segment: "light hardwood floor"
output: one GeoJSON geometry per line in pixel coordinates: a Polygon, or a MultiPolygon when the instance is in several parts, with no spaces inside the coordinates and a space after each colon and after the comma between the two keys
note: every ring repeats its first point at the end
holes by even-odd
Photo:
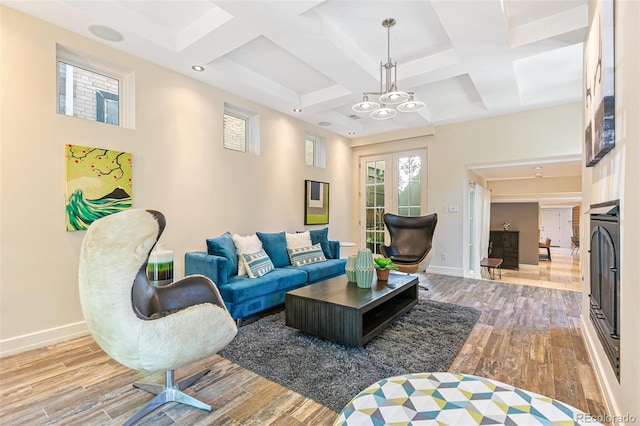
{"type": "MultiPolygon", "coordinates": [[[[574,252],[569,248],[550,247],[552,261],[544,260],[540,260],[537,267],[523,267],[518,270],[502,269],[502,281],[510,282],[520,284],[577,291],[582,291],[582,284],[581,261],[579,252],[574,252]]],[[[541,249],[540,253],[544,253],[541,249]]]]}
{"type": "MultiPolygon", "coordinates": [[[[481,317],[449,371],[473,374],[497,380],[558,399],[594,415],[604,415],[605,410],[579,327],[580,292],[495,281],[476,280],[427,274],[421,274],[420,279],[430,290],[421,292],[421,297],[475,307],[482,311],[481,317]]],[[[151,398],[149,394],[130,387],[136,381],[161,383],[163,379],[162,373],[146,374],[130,370],[111,360],[88,336],[0,359],[0,423],[4,425],[113,425],[120,424],[151,398]]],[[[331,425],[337,413],[215,355],[197,364],[178,371],[175,378],[180,379],[205,365],[213,370],[188,391],[213,406],[213,412],[209,413],[175,404],[168,404],[145,419],[141,424],[154,425],[331,425]]]]}

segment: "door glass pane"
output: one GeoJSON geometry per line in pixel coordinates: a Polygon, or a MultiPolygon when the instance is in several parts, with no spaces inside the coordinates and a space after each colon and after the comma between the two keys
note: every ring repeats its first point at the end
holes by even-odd
{"type": "Polygon", "coordinates": [[[398,159],[398,211],[400,215],[419,216],[421,213],[421,194],[422,190],[421,183],[421,156],[407,156],[398,159]]]}
{"type": "Polygon", "coordinates": [[[374,162],[367,162],[365,166],[366,170],[366,183],[365,192],[366,196],[365,207],[366,212],[365,225],[365,231],[366,247],[370,249],[373,253],[379,253],[379,246],[384,243],[384,224],[382,218],[385,212],[385,189],[384,185],[385,177],[385,161],[376,161],[374,162]]]}

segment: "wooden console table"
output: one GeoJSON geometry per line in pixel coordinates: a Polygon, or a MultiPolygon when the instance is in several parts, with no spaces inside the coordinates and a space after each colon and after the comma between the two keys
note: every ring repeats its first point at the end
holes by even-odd
{"type": "Polygon", "coordinates": [[[488,257],[492,258],[503,259],[502,268],[509,269],[519,269],[519,231],[491,231],[490,233],[490,240],[492,248],[491,252],[488,257]]]}
{"type": "Polygon", "coordinates": [[[390,274],[388,281],[377,281],[375,277],[371,288],[360,288],[354,283],[349,283],[344,275],[294,290],[285,294],[285,311],[286,325],[310,334],[350,346],[362,346],[382,331],[399,316],[408,311],[418,302],[418,278],[412,275],[398,274],[390,274]]]}

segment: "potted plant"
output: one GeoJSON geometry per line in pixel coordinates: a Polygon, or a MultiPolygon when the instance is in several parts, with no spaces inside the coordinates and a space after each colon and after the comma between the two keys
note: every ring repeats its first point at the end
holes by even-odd
{"type": "Polygon", "coordinates": [[[392,270],[398,270],[397,266],[393,264],[391,259],[384,257],[376,257],[374,260],[375,264],[374,266],[376,270],[377,278],[380,281],[388,281],[389,271],[392,270]]]}

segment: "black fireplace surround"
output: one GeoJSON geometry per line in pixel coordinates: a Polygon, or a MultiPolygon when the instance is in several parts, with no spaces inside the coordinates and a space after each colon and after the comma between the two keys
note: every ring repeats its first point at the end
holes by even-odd
{"type": "Polygon", "coordinates": [[[601,343],[619,382],[620,379],[620,273],[620,261],[619,200],[592,205],[589,211],[590,217],[590,247],[589,251],[590,271],[590,317],[601,343]]]}

